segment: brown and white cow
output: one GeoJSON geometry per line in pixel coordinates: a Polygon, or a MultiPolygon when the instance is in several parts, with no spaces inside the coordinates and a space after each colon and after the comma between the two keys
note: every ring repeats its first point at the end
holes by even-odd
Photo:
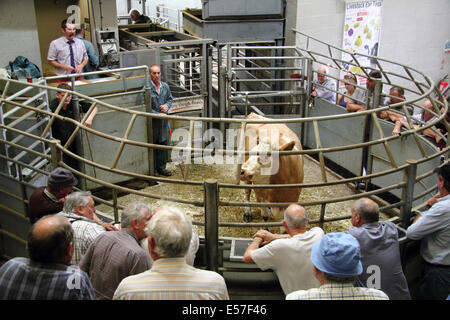
{"type": "MultiPolygon", "coordinates": [[[[240,180],[245,183],[250,184],[298,184],[303,182],[303,155],[279,155],[276,151],[303,150],[300,141],[296,134],[284,124],[254,124],[250,123],[246,125],[245,134],[245,150],[258,151],[258,155],[253,155],[245,156],[245,161],[242,166],[240,172],[240,180]],[[274,153],[271,157],[266,154],[269,150],[274,153]]],[[[293,203],[297,202],[302,188],[280,188],[278,189],[254,189],[257,202],[284,203],[293,203]]],[[[266,221],[269,217],[276,221],[282,220],[283,216],[284,208],[276,207],[269,208],[264,209],[262,215],[266,221]]],[[[252,219],[250,208],[246,208],[244,216],[244,221],[249,221],[252,219]]],[[[251,112],[245,119],[268,119],[251,112]]],[[[246,201],[250,201],[251,189],[246,189],[246,201]]]]}

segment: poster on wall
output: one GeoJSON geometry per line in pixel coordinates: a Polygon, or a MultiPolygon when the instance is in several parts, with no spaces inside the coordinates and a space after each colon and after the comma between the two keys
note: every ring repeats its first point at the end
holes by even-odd
{"type": "MultiPolygon", "coordinates": [[[[377,0],[375,1],[352,1],[346,2],[346,6],[344,26],[343,43],[343,49],[354,54],[359,63],[363,67],[368,67],[377,68],[375,59],[359,55],[377,56],[378,52],[380,33],[381,29],[383,0],[377,0]]],[[[345,63],[341,64],[346,70],[356,74],[364,74],[360,67],[345,63]]],[[[342,60],[352,63],[355,59],[349,53],[342,52],[342,60]]],[[[367,79],[360,77],[358,83],[365,83],[367,79]]]]}

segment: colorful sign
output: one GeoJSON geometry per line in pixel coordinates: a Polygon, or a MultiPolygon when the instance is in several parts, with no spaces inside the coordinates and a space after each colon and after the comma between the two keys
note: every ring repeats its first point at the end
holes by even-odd
{"type": "MultiPolygon", "coordinates": [[[[362,67],[367,67],[378,68],[375,59],[359,55],[364,54],[370,56],[377,56],[378,52],[380,31],[381,31],[382,14],[383,0],[377,0],[375,1],[362,1],[346,2],[346,8],[344,25],[343,44],[342,48],[347,51],[352,52],[362,67]]],[[[364,74],[360,67],[345,63],[343,63],[343,67],[347,70],[355,74],[364,74]]],[[[342,60],[355,63],[352,55],[342,52],[342,60]]],[[[365,82],[365,78],[360,78],[361,82],[365,82]]]]}

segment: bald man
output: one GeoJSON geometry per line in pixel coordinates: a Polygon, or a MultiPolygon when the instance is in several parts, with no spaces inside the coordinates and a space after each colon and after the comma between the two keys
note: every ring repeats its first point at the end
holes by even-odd
{"type": "Polygon", "coordinates": [[[29,234],[27,246],[30,258],[14,258],[6,262],[0,269],[0,300],[95,300],[95,295],[88,275],[75,265],[70,265],[73,252],[73,230],[71,224],[66,218],[55,215],[49,215],[41,218],[32,226],[29,234]]]}
{"type": "Polygon", "coordinates": [[[393,223],[386,221],[379,221],[379,207],[375,202],[368,198],[361,198],[353,203],[351,211],[352,215],[351,222],[354,227],[346,231],[356,238],[360,244],[361,256],[361,260],[363,267],[363,271],[357,278],[355,284],[358,286],[374,288],[381,290],[387,294],[391,300],[407,300],[411,299],[406,279],[403,272],[401,264],[397,229],[393,223]]]}
{"type": "Polygon", "coordinates": [[[313,266],[310,257],[311,249],[314,243],[320,240],[324,235],[323,229],[317,227],[311,228],[308,232],[309,222],[308,214],[302,206],[295,204],[291,204],[285,211],[282,223],[287,233],[286,235],[273,234],[265,230],[259,230],[253,237],[253,241],[246,250],[243,259],[245,263],[255,263],[260,269],[264,270],[271,269],[275,271],[280,282],[281,287],[286,295],[297,290],[305,290],[310,288],[319,287],[320,283],[312,274],[313,266]]]}
{"type": "Polygon", "coordinates": [[[328,67],[322,65],[317,68],[317,81],[314,81],[312,96],[320,97],[324,99],[333,103],[336,103],[336,83],[334,80],[327,77],[328,71],[328,67]]]}

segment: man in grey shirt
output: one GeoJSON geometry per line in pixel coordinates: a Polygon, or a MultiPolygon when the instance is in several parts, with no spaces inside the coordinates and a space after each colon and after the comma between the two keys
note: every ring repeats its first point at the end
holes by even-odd
{"type": "Polygon", "coordinates": [[[363,272],[356,278],[356,285],[360,286],[369,287],[381,290],[387,294],[390,300],[407,300],[411,299],[406,279],[403,272],[401,264],[397,229],[393,223],[386,221],[379,221],[379,207],[375,202],[367,198],[362,198],[354,202],[352,209],[352,216],[351,220],[354,227],[346,231],[356,238],[360,244],[363,272]]]}
{"type": "Polygon", "coordinates": [[[421,255],[425,262],[422,273],[421,281],[419,285],[417,296],[418,299],[427,299],[444,300],[448,296],[450,288],[450,185],[450,163],[435,169],[437,176],[437,184],[440,198],[432,206],[429,210],[417,215],[413,222],[406,231],[407,238],[414,240],[421,240],[421,245],[420,249],[421,255]]]}
{"type": "Polygon", "coordinates": [[[141,273],[151,268],[151,262],[146,253],[139,244],[140,239],[146,238],[145,229],[151,217],[151,210],[149,206],[143,203],[132,203],[125,208],[121,217],[121,231],[105,232],[98,236],[91,245],[83,257],[79,265],[80,269],[88,273],[95,291],[97,299],[106,300],[112,298],[117,287],[122,280],[128,276],[141,273]]]}
{"type": "Polygon", "coordinates": [[[313,91],[312,92],[312,96],[320,97],[324,99],[333,103],[336,103],[336,83],[334,80],[327,77],[328,72],[328,68],[322,64],[317,70],[317,81],[314,81],[313,91]]]}

